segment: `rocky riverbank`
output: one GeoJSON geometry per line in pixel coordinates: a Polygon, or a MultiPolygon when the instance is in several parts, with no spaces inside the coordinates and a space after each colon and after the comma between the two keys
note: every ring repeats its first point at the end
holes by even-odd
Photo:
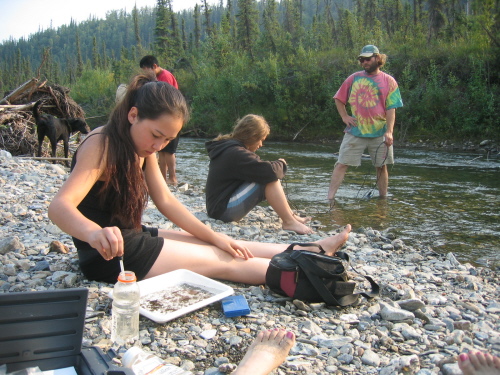
{"type": "Polygon", "coordinates": [[[488,157],[494,160],[500,158],[500,143],[493,140],[484,140],[480,142],[469,141],[461,142],[455,142],[447,140],[441,141],[420,140],[415,142],[406,141],[400,142],[396,141],[395,147],[419,148],[435,150],[460,151],[463,152],[472,152],[480,154],[484,154],[488,157]]]}
{"type": "MultiPolygon", "coordinates": [[[[500,141],[491,139],[477,140],[454,141],[445,139],[446,140],[440,140],[420,139],[411,141],[407,140],[402,140],[395,138],[394,145],[395,149],[402,148],[411,148],[433,150],[439,150],[459,152],[471,152],[485,155],[493,160],[500,158],[500,141]]],[[[328,138],[322,138],[310,142],[314,142],[338,144],[340,146],[342,138],[333,140],[328,138]]]]}
{"type": "MultiPolygon", "coordinates": [[[[250,316],[225,319],[219,302],[164,324],[157,324],[141,316],[139,344],[163,358],[196,374],[216,374],[233,370],[257,332],[263,329],[285,328],[296,332],[297,341],[285,363],[276,371],[281,374],[298,373],[321,374],[461,374],[453,357],[472,348],[500,355],[500,290],[497,273],[492,270],[459,263],[452,253],[441,255],[428,248],[419,249],[408,246],[389,232],[381,232],[367,228],[354,228],[344,249],[351,257],[353,266],[358,272],[374,277],[381,287],[380,297],[370,301],[362,300],[360,305],[341,309],[284,298],[269,291],[266,287],[226,283],[248,299],[251,310],[250,316]]],[[[59,230],[47,217],[48,204],[67,175],[67,169],[61,166],[22,158],[13,158],[4,151],[0,151],[0,293],[79,287],[89,288],[89,296],[83,346],[113,347],[110,338],[110,300],[107,294],[113,285],[86,281],[79,271],[77,257],[70,237],[59,230]]],[[[205,211],[203,190],[183,184],[175,189],[175,195],[201,220],[214,229],[240,239],[285,243],[313,241],[328,234],[317,230],[315,235],[300,236],[281,230],[276,214],[268,208],[258,207],[238,224],[225,224],[208,218],[205,211]]],[[[145,224],[171,228],[172,224],[149,205],[143,218],[145,224]]],[[[366,288],[362,278],[352,273],[360,288],[366,288]]],[[[117,347],[118,361],[125,348],[117,347]]]]}

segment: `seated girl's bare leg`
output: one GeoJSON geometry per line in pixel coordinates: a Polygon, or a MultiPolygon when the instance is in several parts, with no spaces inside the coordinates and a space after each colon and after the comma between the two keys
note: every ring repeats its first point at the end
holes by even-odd
{"type": "Polygon", "coordinates": [[[160,235],[166,237],[163,248],[153,266],[145,277],[148,278],[179,269],[187,269],[205,276],[212,278],[257,285],[265,284],[265,276],[269,263],[269,259],[256,257],[245,260],[241,258],[234,258],[228,253],[210,244],[204,242],[185,232],[180,232],[172,234],[166,234],[165,231],[160,230],[160,235]],[[175,239],[169,239],[170,235],[175,239]]]}
{"type": "MultiPolygon", "coordinates": [[[[181,231],[164,230],[160,229],[158,234],[166,239],[164,245],[158,258],[146,277],[147,278],[155,276],[178,269],[187,269],[208,277],[256,285],[265,284],[265,276],[269,263],[270,258],[286,249],[288,244],[265,243],[246,241],[238,241],[252,252],[254,257],[247,260],[239,258],[234,258],[228,253],[212,245],[200,240],[188,233],[181,231]]],[[[347,241],[351,226],[347,225],[341,233],[317,241],[323,248],[328,255],[332,255],[347,241]]]]}
{"type": "Polygon", "coordinates": [[[300,234],[308,234],[313,233],[313,230],[297,219],[290,207],[287,200],[281,184],[279,180],[266,184],[265,191],[265,195],[266,199],[279,216],[282,221],[282,228],[285,230],[290,230],[300,234]]]}
{"type": "MultiPolygon", "coordinates": [[[[275,255],[285,250],[289,244],[285,243],[269,243],[239,240],[242,245],[247,247],[252,252],[255,257],[266,258],[270,259],[275,255]]],[[[345,243],[347,241],[352,228],[350,224],[347,224],[342,231],[332,236],[323,238],[317,241],[316,241],[325,251],[327,255],[334,255],[345,243]]],[[[206,243],[196,238],[190,234],[182,231],[164,230],[160,229],[159,234],[164,237],[183,242],[188,242],[207,245],[206,243]]],[[[303,248],[305,249],[314,251],[314,248],[303,248]]],[[[298,246],[296,249],[300,249],[298,246]]]]}
{"type": "Polygon", "coordinates": [[[486,353],[484,354],[480,352],[470,352],[466,354],[465,353],[459,354],[458,364],[464,375],[500,375],[500,358],[486,353]]]}
{"type": "MultiPolygon", "coordinates": [[[[289,244],[262,243],[258,242],[241,241],[252,253],[255,257],[270,258],[286,249],[289,244]]],[[[314,242],[322,246],[326,254],[332,256],[344,245],[348,238],[351,230],[351,225],[347,224],[341,232],[329,237],[324,238],[314,242]]],[[[316,251],[315,248],[309,247],[299,248],[301,247],[296,247],[293,249],[316,251]]]]}
{"type": "Polygon", "coordinates": [[[267,375],[283,363],[295,342],[295,337],[293,333],[278,329],[270,331],[261,331],[248,349],[245,355],[237,368],[233,373],[237,375],[267,375]]]}

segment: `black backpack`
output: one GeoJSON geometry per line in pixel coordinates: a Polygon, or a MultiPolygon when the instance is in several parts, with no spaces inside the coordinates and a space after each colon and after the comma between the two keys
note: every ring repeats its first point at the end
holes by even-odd
{"type": "Polygon", "coordinates": [[[292,243],[285,251],[274,256],[271,260],[266,275],[266,284],[273,292],[308,302],[324,302],[328,305],[337,306],[346,306],[354,304],[361,295],[369,299],[379,295],[379,286],[371,277],[362,275],[368,280],[371,286],[371,292],[353,293],[357,282],[350,281],[346,269],[350,259],[346,253],[338,252],[333,256],[328,256],[319,244],[311,243],[292,243]],[[315,252],[304,250],[293,250],[294,246],[309,247],[315,246],[319,248],[321,252],[315,252]]]}

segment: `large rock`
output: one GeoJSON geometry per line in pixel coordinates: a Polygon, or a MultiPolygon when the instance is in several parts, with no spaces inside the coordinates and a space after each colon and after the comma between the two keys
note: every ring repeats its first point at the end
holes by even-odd
{"type": "Polygon", "coordinates": [[[8,253],[9,252],[14,252],[18,253],[23,252],[25,248],[23,244],[22,244],[17,236],[12,236],[14,237],[10,237],[0,240],[0,254],[4,255],[8,253]]]}
{"type": "Polygon", "coordinates": [[[380,302],[381,308],[380,312],[380,316],[385,320],[392,321],[397,321],[412,320],[416,317],[412,312],[395,307],[391,305],[380,302]]]}

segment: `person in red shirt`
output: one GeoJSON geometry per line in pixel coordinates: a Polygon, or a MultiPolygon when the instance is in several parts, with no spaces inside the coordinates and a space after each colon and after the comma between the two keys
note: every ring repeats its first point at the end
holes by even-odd
{"type": "MultiPolygon", "coordinates": [[[[179,140],[179,135],[173,140],[167,146],[158,152],[159,165],[162,174],[168,184],[173,185],[177,185],[176,168],[176,157],[175,155],[179,140]]],[[[140,61],[140,68],[146,71],[154,71],[155,74],[158,81],[162,81],[168,83],[177,89],[179,89],[177,81],[173,74],[167,70],[160,67],[157,58],[152,55],[146,55],[140,61]]]]}

